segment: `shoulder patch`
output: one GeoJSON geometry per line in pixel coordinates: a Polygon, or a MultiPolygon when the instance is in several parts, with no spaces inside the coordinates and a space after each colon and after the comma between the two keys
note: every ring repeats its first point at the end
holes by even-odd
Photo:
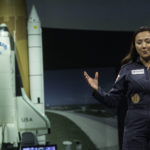
{"type": "Polygon", "coordinates": [[[115,81],[116,82],[119,80],[120,76],[120,75],[119,73],[115,81]]]}

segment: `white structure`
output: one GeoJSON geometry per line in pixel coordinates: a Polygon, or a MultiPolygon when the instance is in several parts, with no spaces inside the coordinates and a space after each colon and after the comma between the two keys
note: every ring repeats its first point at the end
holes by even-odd
{"type": "Polygon", "coordinates": [[[0,27],[0,145],[2,145],[2,143],[8,143],[8,142],[13,143],[16,145],[17,144],[19,140],[18,135],[17,121],[16,114],[16,102],[15,83],[15,60],[14,51],[12,47],[11,46],[10,35],[7,28],[5,24],[2,24],[0,27]]]}
{"type": "Polygon", "coordinates": [[[42,44],[42,35],[41,24],[36,10],[34,6],[33,5],[28,21],[28,41],[29,59],[29,69],[30,89],[31,99],[34,104],[40,111],[44,113],[44,92],[43,75],[43,58],[42,49],[43,51],[42,44]]]}
{"type": "MultiPolygon", "coordinates": [[[[16,81],[19,80],[16,76],[15,65],[16,67],[15,55],[15,51],[12,45],[13,42],[7,27],[5,24],[1,24],[0,29],[0,146],[4,145],[11,144],[12,144],[13,147],[17,147],[19,142],[20,144],[23,139],[22,134],[25,133],[32,133],[37,139],[39,144],[44,142],[39,140],[46,140],[42,137],[50,132],[50,123],[48,119],[45,115],[43,110],[39,110],[31,100],[27,97],[25,92],[21,85],[19,87],[17,86],[21,92],[19,96],[16,91],[16,81]],[[41,137],[43,138],[38,138],[41,137]]],[[[44,107],[44,101],[42,93],[41,95],[43,102],[42,107],[44,107]]],[[[39,65],[42,66],[42,60],[40,60],[39,65]]],[[[42,84],[40,85],[43,85],[43,79],[41,79],[42,84]]],[[[34,61],[34,58],[29,58],[34,61]]],[[[43,87],[40,89],[43,90],[43,87]]],[[[37,54],[36,52],[35,55],[37,54]]]]}

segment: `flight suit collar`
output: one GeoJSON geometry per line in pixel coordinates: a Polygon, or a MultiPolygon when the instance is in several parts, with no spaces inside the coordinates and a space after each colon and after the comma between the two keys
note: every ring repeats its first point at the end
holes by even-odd
{"type": "Polygon", "coordinates": [[[140,64],[142,64],[142,62],[141,62],[139,57],[137,57],[136,62],[140,64]]]}

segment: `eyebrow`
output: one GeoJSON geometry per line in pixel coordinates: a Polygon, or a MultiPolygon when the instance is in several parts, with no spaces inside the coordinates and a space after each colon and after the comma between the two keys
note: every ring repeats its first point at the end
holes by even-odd
{"type": "MultiPolygon", "coordinates": [[[[135,41],[142,41],[144,39],[138,39],[135,41]]],[[[144,40],[150,40],[150,36],[149,38],[145,38],[144,40]]]]}

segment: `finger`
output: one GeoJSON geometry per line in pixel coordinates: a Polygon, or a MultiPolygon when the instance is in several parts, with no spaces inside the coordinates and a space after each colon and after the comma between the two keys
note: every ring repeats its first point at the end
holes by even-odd
{"type": "Polygon", "coordinates": [[[84,76],[86,79],[86,74],[87,74],[85,70],[84,72],[84,76]]]}
{"type": "Polygon", "coordinates": [[[99,75],[97,71],[95,74],[95,79],[99,79],[98,78],[99,75]]]}
{"type": "Polygon", "coordinates": [[[89,77],[89,76],[86,71],[84,71],[84,75],[87,80],[89,77]]]}

